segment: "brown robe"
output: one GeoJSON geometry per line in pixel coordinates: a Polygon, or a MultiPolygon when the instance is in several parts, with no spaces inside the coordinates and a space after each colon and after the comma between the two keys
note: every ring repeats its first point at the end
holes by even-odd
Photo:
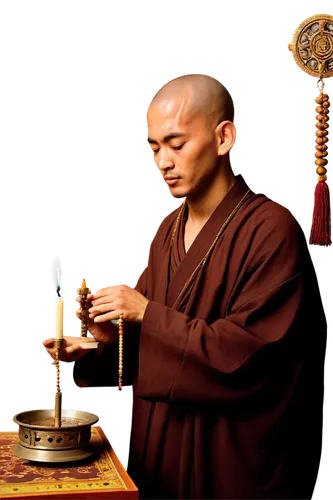
{"type": "MultiPolygon", "coordinates": [[[[179,293],[212,243],[221,226],[248,189],[242,177],[237,175],[236,183],[214,212],[200,232],[187,253],[184,249],[184,213],[172,246],[171,239],[179,209],[169,215],[162,223],[151,246],[148,266],[138,282],[137,289],[150,300],[141,327],[125,324],[124,383],[133,384],[134,395],[132,428],[128,471],[139,488],[141,498],[252,499],[286,498],[290,499],[311,498],[317,475],[321,451],[324,355],[326,344],[326,324],[316,277],[302,230],[289,211],[261,194],[250,193],[219,238],[211,254],[182,299],[176,301],[179,293]]],[[[97,360],[90,354],[76,363],[74,376],[78,385],[117,385],[117,345],[108,345],[97,360]]]]}

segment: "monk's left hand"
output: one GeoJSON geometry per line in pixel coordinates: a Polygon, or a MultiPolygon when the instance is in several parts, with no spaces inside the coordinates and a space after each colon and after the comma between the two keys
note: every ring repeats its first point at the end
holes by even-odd
{"type": "Polygon", "coordinates": [[[90,300],[93,306],[89,310],[89,318],[93,318],[95,322],[103,322],[113,320],[119,318],[121,312],[123,315],[123,319],[130,322],[141,323],[147,306],[149,302],[147,298],[135,290],[125,285],[119,285],[100,289],[97,293],[90,296],[90,300]]]}

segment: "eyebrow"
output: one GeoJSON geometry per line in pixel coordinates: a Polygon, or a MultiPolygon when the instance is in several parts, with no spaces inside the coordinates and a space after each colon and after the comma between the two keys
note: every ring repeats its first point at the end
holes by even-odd
{"type": "MultiPolygon", "coordinates": [[[[173,139],[176,138],[184,136],[186,134],[178,132],[174,132],[167,135],[163,138],[162,142],[168,142],[173,139]]],[[[148,140],[147,138],[149,144],[157,144],[157,141],[149,137],[148,136],[148,140]]]]}

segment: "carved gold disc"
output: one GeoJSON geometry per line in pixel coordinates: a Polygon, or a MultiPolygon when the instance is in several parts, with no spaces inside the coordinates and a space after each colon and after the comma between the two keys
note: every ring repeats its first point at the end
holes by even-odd
{"type": "Polygon", "coordinates": [[[294,58],[299,67],[308,74],[320,78],[325,78],[333,76],[333,16],[321,14],[310,17],[301,23],[295,31],[292,42],[288,47],[293,53],[294,58]]]}

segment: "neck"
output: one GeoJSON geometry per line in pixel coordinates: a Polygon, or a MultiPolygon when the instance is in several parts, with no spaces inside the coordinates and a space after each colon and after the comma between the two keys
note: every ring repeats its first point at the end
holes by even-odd
{"type": "Polygon", "coordinates": [[[197,196],[187,197],[188,214],[188,218],[192,223],[201,225],[205,223],[236,182],[236,178],[232,171],[229,161],[227,161],[225,165],[220,165],[218,173],[204,191],[200,192],[197,196]]]}

